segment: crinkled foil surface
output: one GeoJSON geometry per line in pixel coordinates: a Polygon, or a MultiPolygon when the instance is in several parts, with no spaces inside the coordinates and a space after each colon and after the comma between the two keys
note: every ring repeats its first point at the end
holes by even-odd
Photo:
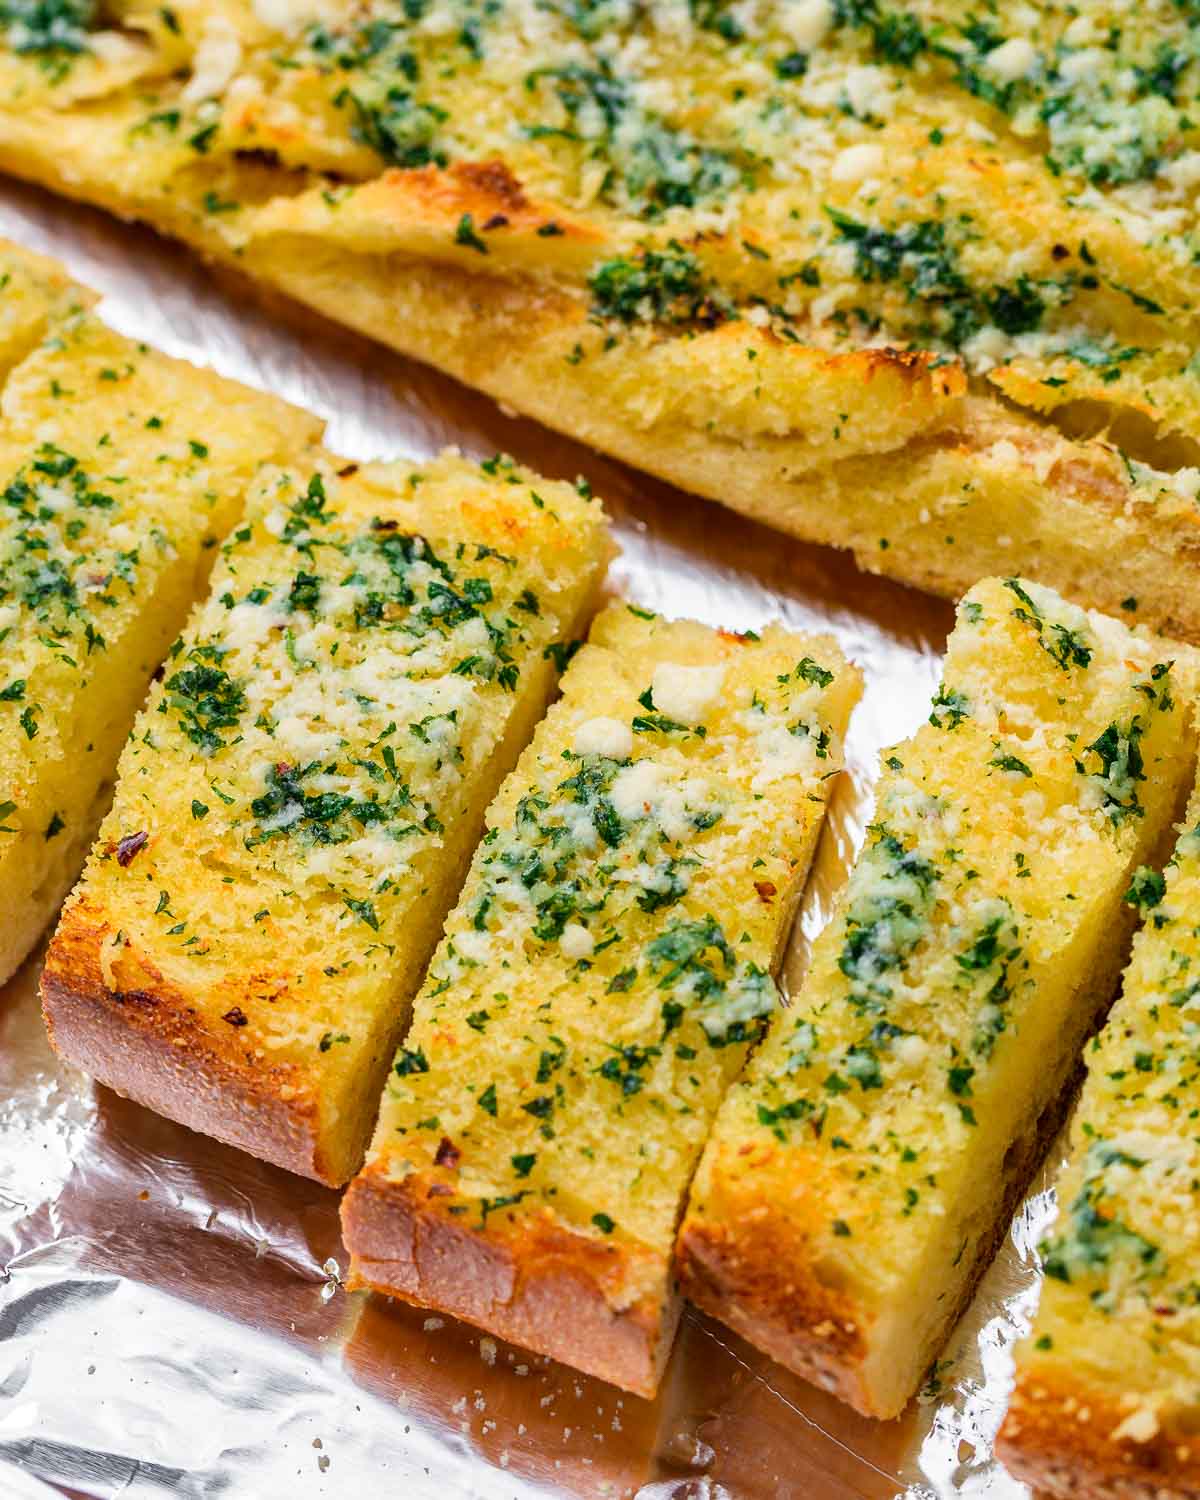
{"type": "MultiPolygon", "coordinates": [[[[899,1422],[870,1423],[781,1369],[722,1327],[688,1311],[658,1400],[650,1404],[440,1317],[344,1290],[336,1194],[160,1119],[55,1062],[43,1034],[34,961],[0,995],[0,1497],[204,1497],[524,1500],[528,1497],[638,1496],[642,1500],[790,1497],[807,1500],[1026,1496],[990,1456],[1010,1381],[1010,1347],[1037,1297],[1033,1250],[1052,1204],[1045,1180],[1036,1185],[922,1397],[899,1422]]],[[[199,267],[181,251],[137,230],[22,188],[0,185],[0,234],[57,256],[104,295],[100,313],[121,331],[310,408],[329,420],[330,446],[354,458],[427,455],[451,442],[480,457],[501,449],[556,477],[587,476],[613,516],[622,552],[610,575],[613,589],[658,610],[736,629],[773,620],[833,631],[868,683],[785,975],[792,987],[868,821],[878,749],[908,734],[927,712],[952,614],[947,605],[859,573],[843,556],[794,543],[505,414],[484,397],[199,267]]]]}

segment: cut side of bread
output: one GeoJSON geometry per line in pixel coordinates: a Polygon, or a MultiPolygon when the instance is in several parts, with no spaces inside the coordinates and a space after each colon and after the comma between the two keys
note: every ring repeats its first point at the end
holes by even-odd
{"type": "Polygon", "coordinates": [[[542,714],[561,655],[584,626],[611,550],[601,506],[565,483],[542,482],[503,459],[480,465],[449,455],[421,467],[402,464],[279,469],[264,476],[216,565],[209,594],[174,647],[121,758],[115,801],[50,947],[43,983],[46,1017],[57,1050],[107,1084],[169,1116],[287,1168],[337,1185],[360,1165],[397,1035],[481,827],[484,808],[542,714]]]}
{"type": "Polygon", "coordinates": [[[317,441],[321,423],[283,403],[133,343],[109,329],[86,309],[92,295],[72,287],[59,267],[11,246],[0,245],[0,373],[7,374],[0,399],[0,889],[0,983],[29,952],[74,880],[111,793],[114,766],[150,679],[203,587],[216,544],[236,522],[250,486],[262,466],[296,455],[317,441]]]}
{"type": "Polygon", "coordinates": [[[1200,976],[1200,797],[1197,790],[1186,813],[1185,830],[1163,875],[1140,870],[1129,892],[1146,917],[1107,1026],[1084,1054],[1087,1076],[1071,1130],[1070,1160],[1057,1183],[1059,1217],[1040,1248],[1045,1277],[1034,1325],[1017,1349],[1017,1382],[999,1439],[999,1452],[1010,1469],[1045,1495],[1135,1500],[1200,1496],[1200,1312],[1200,1156],[1196,1127],[1200,1104],[1194,1016],[1200,976]]]}
{"type": "Polygon", "coordinates": [[[834,917],[817,940],[804,984],[724,1103],[696,1175],[679,1237],[678,1266],[686,1294],[781,1362],[872,1416],[895,1417],[911,1397],[992,1252],[1064,1106],[1082,1043],[1106,1004],[1124,959],[1131,918],[1122,901],[1134,869],[1161,845],[1191,781],[1195,747],[1167,642],[1139,638],[1115,620],[1068,605],[1044,586],[1010,579],[982,581],[962,600],[929,722],[884,757],[873,824],[834,917]]]}
{"type": "Polygon", "coordinates": [[[563,692],[488,812],[488,829],[417,1001],[413,1026],[394,1060],[368,1161],[343,1200],[343,1221],[354,1282],[443,1310],[642,1395],[654,1394],[679,1312],[671,1277],[671,1252],[683,1195],[720,1099],[778,1002],[773,977],[807,873],[860,679],[831,640],[769,627],[760,638],[736,636],[615,604],[601,616],[563,681],[563,692]]]}
{"type": "Polygon", "coordinates": [[[874,6],[546,6],[527,0],[399,6],[386,0],[294,7],[192,0],[167,8],[126,5],[67,32],[0,19],[0,166],[177,236],[323,312],[604,450],[796,536],[851,549],[863,566],[954,597],[1011,558],[1073,599],[1199,639],[1200,393],[1193,360],[1200,337],[1194,125],[1200,110],[1192,17],[1170,0],[1109,12],[1108,27],[1044,3],[980,29],[970,0],[907,5],[900,20],[874,6]]]}

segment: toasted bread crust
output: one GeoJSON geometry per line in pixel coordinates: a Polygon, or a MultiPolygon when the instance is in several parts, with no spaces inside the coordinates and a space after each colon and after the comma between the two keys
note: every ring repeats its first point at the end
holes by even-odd
{"type": "MultiPolygon", "coordinates": [[[[316,1102],[296,1090],[290,1069],[248,1059],[236,1046],[237,1027],[230,1025],[231,1041],[223,1047],[198,1019],[187,998],[144,964],[145,986],[115,989],[105,979],[101,958],[102,945],[113,942],[112,928],[83,896],[66,910],[48,954],[42,978],[43,1009],[50,1040],[58,1054],[115,1091],[181,1123],[299,1174],[336,1186],[318,1145],[316,1102]]],[[[137,965],[137,957],[124,950],[121,967],[137,965]]]]}
{"type": "Polygon", "coordinates": [[[1143,1441],[1114,1436],[1130,1413],[1084,1379],[1070,1379],[1059,1365],[1052,1370],[1027,1369],[1021,1373],[997,1440],[997,1453],[1014,1475],[1028,1482],[1041,1494],[1072,1500],[1083,1495],[1089,1500],[1196,1500],[1200,1495],[1200,1438],[1195,1431],[1166,1416],[1153,1436],[1143,1441]]]}
{"type": "Polygon", "coordinates": [[[452,1314],[536,1352],[567,1361],[574,1367],[642,1396],[652,1397],[659,1383],[680,1309],[677,1298],[664,1307],[656,1296],[627,1306],[615,1305],[608,1289],[620,1287],[626,1266],[637,1254],[618,1242],[599,1243],[543,1216],[524,1217],[518,1230],[508,1236],[476,1233],[472,1225],[450,1215],[443,1207],[437,1178],[416,1173],[402,1180],[389,1179],[385,1171],[369,1167],[351,1182],[340,1209],[345,1237],[354,1247],[349,1286],[376,1290],[452,1314]]]}
{"type": "Polygon", "coordinates": [[[750,1246],[717,1222],[688,1221],[677,1243],[677,1268],[682,1293],[694,1304],[719,1319],[785,1367],[861,1410],[866,1396],[855,1375],[866,1353],[865,1321],[857,1304],[817,1278],[796,1252],[792,1241],[766,1218],[750,1246]]]}

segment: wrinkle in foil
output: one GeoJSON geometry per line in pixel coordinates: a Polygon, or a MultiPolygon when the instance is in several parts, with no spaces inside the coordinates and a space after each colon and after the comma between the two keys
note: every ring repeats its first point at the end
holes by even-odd
{"type": "MultiPolygon", "coordinates": [[[[639,1496],[641,1500],[796,1497],[800,1500],[936,1500],[956,1496],[1016,1500],[1028,1494],[996,1465],[990,1450],[1010,1383],[1010,1347],[1037,1298],[1034,1247],[1052,1206],[1046,1178],[1035,1186],[921,1399],[898,1423],[871,1423],[783,1370],[716,1323],[688,1310],[659,1399],[650,1404],[437,1315],[344,1291],[336,1194],[189,1132],[99,1088],[53,1059],[40,1022],[35,959],[0,994],[0,1500],[44,1500],[44,1496],[288,1500],[347,1495],[525,1500],[529,1497],[639,1496]]],[[[859,573],[847,558],[785,539],[506,414],[485,398],[280,303],[266,303],[229,274],[214,277],[155,237],[26,189],[0,190],[0,234],[55,255],[103,295],[100,314],[122,332],[308,407],[329,421],[329,445],[353,458],[426,455],[451,442],[480,457],[501,449],[556,477],[586,475],[612,514],[622,552],[611,573],[614,590],[664,612],[740,629],[774,620],[830,631],[864,671],[867,685],[784,976],[793,988],[869,819],[878,750],[908,734],[927,713],[952,612],[943,604],[859,573]]]]}

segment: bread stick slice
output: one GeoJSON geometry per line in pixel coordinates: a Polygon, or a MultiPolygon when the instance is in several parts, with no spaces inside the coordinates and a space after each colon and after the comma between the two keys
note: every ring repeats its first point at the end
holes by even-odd
{"type": "Polygon", "coordinates": [[[738,637],[616,605],[602,615],[563,681],[563,693],[488,813],[488,830],[416,1004],[414,1024],[393,1065],[369,1159],[344,1200],[343,1219],[355,1282],[448,1311],[640,1394],[654,1393],[678,1314],[669,1271],[674,1231],[686,1186],[721,1096],[778,1000],[772,978],[807,871],[860,678],[828,638],[798,636],[772,625],[761,638],[738,637]]]}
{"type": "Polygon", "coordinates": [[[1191,731],[1166,643],[1138,638],[1117,621],[1075,608],[1032,582],[992,579],[976,585],[962,601],[929,722],[885,757],[873,824],[835,916],[819,938],[803,986],[725,1102],[696,1175],[679,1240],[678,1262],[686,1294],[779,1360],[872,1416],[894,1417],[908,1401],[994,1248],[1062,1105],[1078,1052],[1121,969],[1130,922],[1122,901],[1133,871],[1166,836],[1194,765],[1191,731]]]}
{"type": "Polygon", "coordinates": [[[295,455],[317,441],[321,424],[307,413],[139,345],[115,333],[84,308],[91,295],[74,287],[52,262],[0,245],[0,372],[13,363],[0,399],[0,911],[0,983],[13,972],[45,927],[77,874],[111,790],[114,767],[147,684],[203,587],[217,542],[237,520],[249,486],[262,465],[295,455]]]}
{"type": "Polygon", "coordinates": [[[1181,837],[1163,877],[1150,870],[1140,872],[1130,892],[1145,914],[1119,998],[1103,1031],[1084,1054],[1088,1074],[1072,1126],[1069,1162],[1057,1185],[1059,1215],[1041,1250],[1045,1279],[1034,1325],[1017,1349],[1017,1382],[999,1440],[999,1451],[1009,1468],[1047,1495],[1117,1497],[1127,1500],[1200,1495],[1200,1404],[1196,1398],[1200,1358],[1200,1158],[1196,1122],[1200,1115],[1200,1080],[1197,1076],[1195,1010],[1200,978],[1200,796],[1192,795],[1181,837]]]}
{"type": "Polygon", "coordinates": [[[611,551],[601,506],[564,483],[543,483],[501,459],[482,466],[448,455],[429,464],[278,470],[256,489],[246,518],[223,548],[210,593],[173,650],[122,758],[115,801],[49,951],[43,985],[47,1021],[59,1052],[113,1087],[169,1116],[283,1166],[330,1183],[344,1182],[360,1164],[399,1027],[478,834],[487,802],[530,734],[554,681],[554,664],[583,622],[611,551]]]}

